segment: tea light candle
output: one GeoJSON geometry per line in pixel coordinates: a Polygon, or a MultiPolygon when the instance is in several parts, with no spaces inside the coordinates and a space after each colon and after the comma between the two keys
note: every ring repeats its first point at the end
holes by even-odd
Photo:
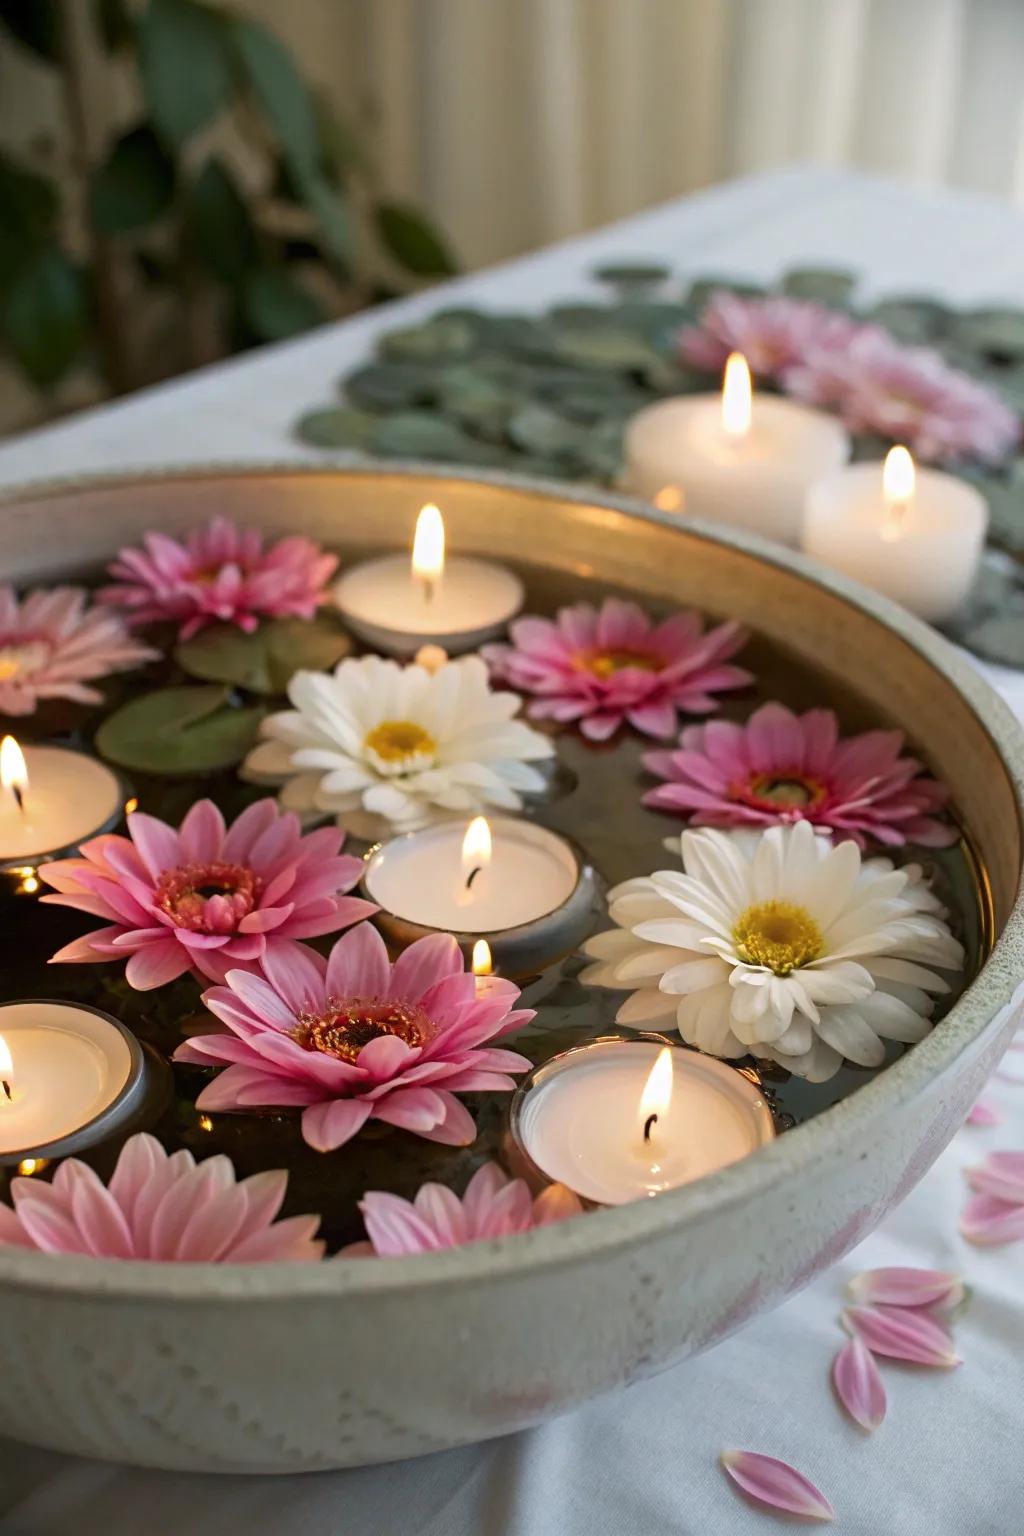
{"type": "Polygon", "coordinates": [[[443,822],[396,838],[370,852],[362,882],[364,893],[381,908],[374,920],[388,939],[401,947],[430,932],[453,932],[468,956],[476,939],[486,936],[495,967],[508,977],[533,973],[575,948],[593,925],[596,877],[565,838],[535,823],[501,815],[489,822],[481,816],[470,822],[443,822]]]}
{"type": "Polygon", "coordinates": [[[595,1204],[617,1205],[655,1195],[704,1176],[744,1157],[774,1139],[772,1112],[760,1089],[747,1076],[722,1061],[685,1048],[668,1046],[653,1037],[604,1037],[573,1048],[541,1065],[516,1092],[511,1111],[513,1134],[520,1150],[547,1179],[564,1184],[595,1204]]]}
{"type": "Polygon", "coordinates": [[[808,485],[846,462],[850,448],[848,433],[831,415],[783,398],[759,396],[754,401],[747,362],[739,353],[729,356],[720,393],[666,399],[642,410],[627,424],[625,488],[667,510],[679,510],[691,516],[738,526],[791,545],[798,541],[808,485]]]}
{"type": "Polygon", "coordinates": [[[124,789],[117,775],[95,758],[71,749],[51,746],[28,746],[23,750],[12,736],[5,736],[0,744],[0,866],[22,866],[52,858],[77,847],[82,841],[113,828],[123,815],[124,789]]]}
{"type": "Polygon", "coordinates": [[[523,585],[511,571],[492,563],[464,556],[446,561],[443,518],[436,506],[426,505],[418,516],[411,561],[404,555],[385,556],[356,566],[342,576],[335,589],[335,600],[349,628],[368,645],[395,656],[410,656],[429,644],[428,656],[436,662],[437,647],[452,654],[469,651],[500,633],[523,605],[523,585]]]}
{"type": "Polygon", "coordinates": [[[802,543],[805,553],[892,598],[931,623],[951,616],[965,601],[974,582],[984,546],[988,520],[987,504],[976,489],[954,476],[934,470],[919,470],[904,447],[892,448],[880,474],[878,464],[851,465],[820,480],[808,490],[802,543]]]}
{"type": "Polygon", "coordinates": [[[17,1162],[26,1157],[68,1156],[110,1135],[135,1114],[144,1096],[144,1055],[137,1041],[119,1021],[92,1008],[56,1001],[30,1000],[0,1005],[0,1162],[17,1162]]]}

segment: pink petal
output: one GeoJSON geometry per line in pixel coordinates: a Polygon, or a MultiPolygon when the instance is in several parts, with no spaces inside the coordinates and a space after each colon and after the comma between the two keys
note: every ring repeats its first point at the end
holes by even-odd
{"type": "Polygon", "coordinates": [[[838,1398],[848,1413],[861,1427],[870,1432],[878,1428],[885,1416],[887,1403],[884,1385],[873,1357],[862,1341],[855,1337],[836,1355],[832,1370],[832,1380],[838,1398]]]}
{"type": "Polygon", "coordinates": [[[990,1154],[983,1164],[966,1170],[972,1188],[981,1193],[986,1193],[1008,1203],[1024,1205],[1024,1152],[1008,1151],[997,1151],[990,1154]]]}
{"type": "Polygon", "coordinates": [[[358,1132],[369,1117],[373,1106],[367,1101],[350,1099],[329,1101],[311,1105],[304,1110],[302,1118],[302,1132],[304,1140],[317,1151],[326,1152],[333,1150],[347,1142],[358,1132]]]}
{"type": "Polygon", "coordinates": [[[870,1306],[880,1304],[897,1307],[952,1309],[960,1305],[964,1298],[965,1288],[961,1277],[947,1272],[925,1269],[893,1267],[864,1271],[853,1278],[847,1287],[849,1295],[859,1304],[870,1306]]]}
{"type": "Polygon", "coordinates": [[[962,1362],[955,1353],[948,1333],[926,1312],[884,1306],[872,1307],[855,1307],[844,1310],[841,1321],[850,1334],[861,1339],[871,1352],[932,1367],[953,1367],[962,1362]]]}
{"type": "Polygon", "coordinates": [[[835,1517],[834,1509],[817,1488],[804,1475],[788,1464],[778,1459],[746,1451],[724,1451],[721,1456],[721,1464],[727,1475],[745,1494],[768,1507],[810,1519],[830,1521],[835,1517]]]}
{"type": "Polygon", "coordinates": [[[190,968],[190,958],[188,950],[175,939],[171,938],[146,944],[132,955],[126,967],[125,976],[130,985],[138,990],[153,990],[175,979],[190,968]]]}
{"type": "Polygon", "coordinates": [[[960,1230],[965,1239],[978,1246],[995,1246],[1024,1239],[1024,1205],[1003,1201],[988,1193],[979,1193],[969,1200],[962,1216],[960,1230]]]}
{"type": "Polygon", "coordinates": [[[980,1099],[974,1103],[966,1118],[967,1125],[988,1127],[1000,1124],[1003,1118],[1000,1112],[988,1100],[980,1099]]]}

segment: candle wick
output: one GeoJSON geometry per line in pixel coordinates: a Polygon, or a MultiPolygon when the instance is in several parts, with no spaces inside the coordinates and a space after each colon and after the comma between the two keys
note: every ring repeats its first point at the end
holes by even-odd
{"type": "Polygon", "coordinates": [[[465,885],[465,890],[470,890],[476,877],[480,874],[483,866],[477,866],[471,871],[466,880],[465,885]]]}
{"type": "Polygon", "coordinates": [[[423,579],[424,599],[427,605],[432,603],[435,592],[436,582],[433,578],[427,577],[423,579]]]}
{"type": "Polygon", "coordinates": [[[20,812],[24,814],[25,809],[24,802],[24,795],[22,786],[14,783],[11,787],[14,798],[20,812]]]}
{"type": "Polygon", "coordinates": [[[652,1128],[659,1118],[657,1113],[651,1113],[644,1122],[643,1138],[645,1143],[650,1142],[652,1128]]]}
{"type": "Polygon", "coordinates": [[[6,1079],[2,1079],[0,1082],[5,1096],[8,1101],[13,1101],[13,1096],[10,1084],[6,1079]]]}

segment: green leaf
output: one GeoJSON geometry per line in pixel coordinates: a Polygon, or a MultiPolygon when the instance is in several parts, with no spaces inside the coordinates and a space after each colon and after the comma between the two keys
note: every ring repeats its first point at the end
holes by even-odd
{"type": "Polygon", "coordinates": [[[330,407],[308,413],[300,419],[295,430],[304,441],[321,448],[362,450],[366,448],[377,418],[367,413],[345,407],[330,407]]]}
{"type": "Polygon", "coordinates": [[[493,465],[505,462],[505,455],[497,448],[471,438],[452,423],[426,412],[405,411],[380,419],[372,432],[369,445],[371,452],[387,457],[408,457],[474,465],[493,465]]]}
{"type": "Polygon", "coordinates": [[[351,225],[347,203],[342,193],[321,175],[308,175],[299,178],[299,189],[303,200],[318,221],[323,245],[328,254],[346,266],[350,260],[352,253],[351,225]]]}
{"type": "Polygon", "coordinates": [[[377,206],[374,214],[378,235],[390,255],[407,270],[419,276],[430,277],[452,276],[457,270],[453,257],[440,236],[419,212],[407,205],[395,202],[381,202],[377,206]]]}
{"type": "Polygon", "coordinates": [[[323,323],[329,317],[321,302],[305,289],[283,268],[266,267],[253,270],[246,275],[242,284],[241,303],[242,316],[250,332],[258,341],[269,342],[285,339],[323,323]]]}
{"type": "Polygon", "coordinates": [[[135,22],[126,0],[94,0],[94,25],[107,51],[113,53],[129,47],[135,40],[135,22]]]}
{"type": "Polygon", "coordinates": [[[411,363],[375,363],[359,368],[345,380],[345,392],[348,399],[354,404],[372,411],[384,411],[434,402],[438,391],[438,370],[427,366],[411,363]]]}
{"type": "Polygon", "coordinates": [[[62,37],[62,19],[57,0],[0,0],[0,21],[18,41],[48,63],[60,62],[62,37]]]}
{"type": "Polygon", "coordinates": [[[293,674],[299,670],[324,671],[332,667],[352,650],[352,642],[338,624],[326,619],[312,621],[288,618],[264,622],[253,634],[245,634],[233,625],[213,625],[175,649],[175,658],[181,667],[191,675],[205,680],[230,684],[260,694],[283,695],[293,674]]]}
{"type": "Polygon", "coordinates": [[[210,274],[228,284],[236,284],[244,272],[256,263],[258,256],[258,242],[247,206],[230,173],[219,159],[213,158],[206,162],[198,176],[188,189],[185,204],[185,227],[190,246],[197,259],[210,274]]]}
{"type": "Polygon", "coordinates": [[[476,327],[465,319],[449,318],[433,318],[422,325],[392,331],[382,337],[379,344],[382,356],[389,359],[439,362],[466,356],[475,349],[477,337],[476,327]]]}
{"type": "Polygon", "coordinates": [[[0,290],[5,289],[16,274],[35,257],[42,245],[49,242],[56,222],[59,200],[55,184],[46,178],[22,169],[0,154],[0,290]]]}
{"type": "Polygon", "coordinates": [[[850,300],[857,281],[857,274],[848,270],[817,268],[793,268],[784,275],[781,286],[782,292],[788,296],[804,300],[811,300],[827,306],[842,307],[850,300]]]}
{"type": "Polygon", "coordinates": [[[366,152],[352,128],[338,113],[328,91],[316,91],[313,103],[324,166],[335,181],[342,181],[352,173],[367,173],[371,168],[366,152]]]}
{"type": "Polygon", "coordinates": [[[570,421],[555,411],[541,404],[529,404],[515,414],[509,423],[509,437],[518,446],[532,453],[558,458],[573,457],[583,438],[584,430],[579,424],[570,421]]]}
{"type": "Polygon", "coordinates": [[[140,228],[152,223],[168,209],[173,198],[175,178],[174,165],[150,125],[141,125],[124,135],[115,143],[106,161],[94,174],[90,191],[92,219],[98,229],[105,234],[117,234],[140,228]]]}
{"type": "Polygon", "coordinates": [[[945,328],[948,312],[943,305],[933,299],[911,295],[890,297],[873,306],[864,317],[888,330],[896,339],[909,344],[919,344],[933,341],[945,328]]]}
{"type": "Polygon", "coordinates": [[[178,147],[215,117],[225,105],[231,85],[230,61],[223,22],[216,13],[193,0],[150,0],[139,26],[139,65],[146,102],[158,133],[171,147],[178,147]]]}
{"type": "Polygon", "coordinates": [[[672,273],[666,265],[655,263],[608,263],[593,269],[592,275],[596,279],[617,287],[630,288],[652,286],[668,279],[672,273]]]}
{"type": "Polygon", "coordinates": [[[588,329],[568,330],[558,338],[558,355],[575,366],[614,370],[620,372],[645,374],[662,363],[659,355],[644,339],[629,331],[588,329]]]}
{"type": "Polygon", "coordinates": [[[1020,362],[1024,357],[1024,310],[1016,308],[988,308],[968,312],[955,318],[953,329],[954,338],[974,352],[1002,361],[1020,362]]]}
{"type": "Polygon", "coordinates": [[[0,329],[9,350],[32,381],[43,388],[55,384],[76,359],[85,344],[88,318],[85,288],[79,271],[58,247],[50,246],[32,259],[9,284],[0,312],[0,329]]]}
{"type": "Polygon", "coordinates": [[[288,50],[270,30],[256,22],[234,16],[229,22],[231,41],[243,72],[269,121],[293,169],[300,175],[316,174],[320,159],[320,143],[312,98],[288,50]]]}
{"type": "Polygon", "coordinates": [[[218,771],[236,764],[253,745],[264,710],[261,706],[231,707],[228,687],[211,685],[168,688],[133,698],[103,722],[95,737],[96,748],[105,758],[127,768],[162,776],[177,776],[218,771]]]}

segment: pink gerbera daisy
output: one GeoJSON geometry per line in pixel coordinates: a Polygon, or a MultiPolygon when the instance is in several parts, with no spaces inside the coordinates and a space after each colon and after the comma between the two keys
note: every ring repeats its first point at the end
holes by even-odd
{"type": "Polygon", "coordinates": [[[266,549],[259,531],[240,527],[220,516],[205,526],[189,532],[181,542],[154,530],[143,537],[143,548],[125,547],[108,570],[118,581],[99,592],[100,601],[124,607],[134,625],[163,620],[177,622],[183,641],[215,621],[235,624],[247,633],[253,631],[261,618],[297,617],[311,619],[326,596],[324,588],[337,566],[337,558],[302,536],[283,538],[266,549]]]}
{"type": "Polygon", "coordinates": [[[159,654],[130,637],[120,616],[101,606],[88,606],[87,594],[82,588],[66,587],[33,590],[19,602],[13,586],[4,584],[0,586],[0,714],[19,717],[34,712],[40,700],[60,697],[88,705],[102,701],[102,695],[86,682],[135,667],[159,654]]]}
{"type": "Polygon", "coordinates": [[[492,978],[479,996],[475,977],[466,971],[457,943],[450,935],[431,935],[415,942],[391,965],[382,938],[370,924],[361,924],[336,943],[326,961],[308,946],[279,945],[264,956],[262,977],[230,970],[226,987],[206,991],[203,1001],[231,1033],[196,1036],[177,1049],[175,1061],[228,1066],[196,1099],[199,1109],[248,1111],[259,1107],[302,1106],[302,1137],[315,1149],[326,1152],[345,1144],[371,1117],[446,1145],[468,1145],[476,1135],[473,1118],[455,1096],[459,1092],[511,1090],[513,1073],[528,1069],[530,1062],[519,1054],[484,1044],[516,1030],[533,1017],[533,1010],[512,1011],[520,993],[513,983],[492,978]]]}
{"type": "Polygon", "coordinates": [[[948,802],[947,790],[925,775],[920,761],[902,754],[905,740],[899,731],[870,731],[841,740],[835,713],[819,708],[798,716],[780,703],[765,704],[744,725],[717,721],[683,730],[678,749],[646,753],[643,764],[666,782],[644,795],[644,803],[660,810],[681,811],[697,825],[727,827],[808,821],[864,846],[868,836],[885,845],[946,846],[956,841],[957,830],[934,815],[948,802]]]}
{"type": "Polygon", "coordinates": [[[846,425],[854,432],[870,432],[906,445],[922,460],[940,463],[965,459],[999,462],[1013,450],[1020,438],[1020,419],[990,388],[949,365],[932,349],[904,347],[876,328],[862,332],[844,351],[814,349],[784,378],[787,391],[813,404],[837,407],[846,425]]]}
{"type": "Polygon", "coordinates": [[[344,1250],[346,1256],[399,1257],[443,1250],[479,1241],[521,1233],[583,1213],[579,1198],[562,1184],[552,1184],[534,1199],[525,1181],[510,1178],[493,1162],[482,1165],[472,1176],[461,1200],[447,1187],[433,1182],[422,1185],[412,1202],[388,1192],[369,1191],[359,1204],[369,1241],[353,1244],[344,1250]]]}
{"type": "Polygon", "coordinates": [[[376,912],[374,904],[344,894],[358,882],[363,867],[361,859],[339,854],[345,835],[333,826],[304,835],[294,813],[280,813],[274,800],[267,798],[248,807],[229,828],[212,800],[196,802],[178,829],[138,811],[128,818],[129,839],[111,833],[82,844],[79,857],[41,866],[39,876],[60,893],[41,900],[78,909],[105,919],[109,925],[76,939],[52,957],[52,962],[90,962],[127,958],[126,979],[140,991],[161,986],[187,971],[219,983],[229,969],[256,965],[275,944],[337,931],[376,912]]]}
{"type": "Polygon", "coordinates": [[[551,718],[559,722],[580,721],[583,734],[593,740],[607,740],[625,720],[643,734],[665,739],[676,729],[678,712],[704,714],[717,708],[715,694],[748,685],[752,674],[726,663],[742,646],[746,637],[738,625],[730,621],[705,632],[700,616],[692,611],[678,613],[656,624],[634,603],[608,598],[599,609],[585,603],[561,609],[553,621],[536,617],[519,618],[510,628],[512,644],[495,644],[482,649],[495,677],[539,698],[527,710],[532,718],[551,718]]]}
{"type": "Polygon", "coordinates": [[[698,325],[682,329],[677,340],[681,359],[694,368],[721,371],[730,352],[742,352],[754,374],[766,379],[779,379],[811,354],[846,348],[854,336],[866,328],[862,324],[813,302],[782,297],[744,298],[725,290],[714,293],[702,313],[698,325]]]}
{"type": "Polygon", "coordinates": [[[70,1157],[59,1165],[50,1184],[37,1177],[15,1177],[10,1184],[14,1210],[0,1202],[0,1243],[51,1253],[166,1262],[316,1261],[322,1257],[325,1244],[314,1237],[321,1219],[311,1214],[274,1221],[286,1194],[288,1175],[284,1170],[261,1172],[237,1183],[231,1160],[218,1154],[198,1164],[184,1148],[169,1155],[150,1134],[132,1136],[123,1146],[108,1187],[88,1165],[70,1157]]]}

